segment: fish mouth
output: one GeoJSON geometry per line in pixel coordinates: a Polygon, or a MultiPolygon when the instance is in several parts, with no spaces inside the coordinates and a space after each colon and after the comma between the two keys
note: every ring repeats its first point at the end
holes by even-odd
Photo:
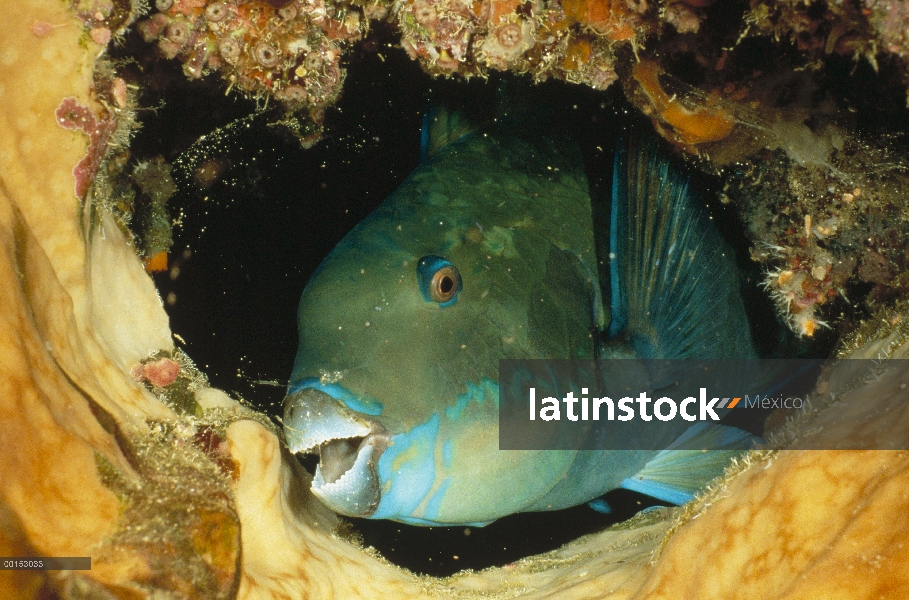
{"type": "Polygon", "coordinates": [[[377,467],[379,458],[389,443],[389,437],[379,423],[344,406],[340,401],[317,389],[306,388],[288,395],[284,401],[284,433],[291,453],[316,454],[320,457],[313,479],[311,490],[316,497],[335,512],[354,517],[368,517],[374,513],[381,499],[381,489],[377,467]]]}

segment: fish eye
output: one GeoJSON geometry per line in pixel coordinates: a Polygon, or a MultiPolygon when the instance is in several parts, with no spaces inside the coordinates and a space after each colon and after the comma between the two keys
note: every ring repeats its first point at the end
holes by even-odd
{"type": "Polygon", "coordinates": [[[430,297],[437,302],[446,302],[452,299],[456,293],[456,289],[460,279],[458,272],[452,265],[441,269],[434,274],[430,284],[430,297]]]}
{"type": "Polygon", "coordinates": [[[446,259],[432,254],[419,259],[417,266],[417,276],[421,291],[426,300],[438,303],[442,307],[449,306],[455,302],[462,286],[461,277],[456,267],[446,259]]]}

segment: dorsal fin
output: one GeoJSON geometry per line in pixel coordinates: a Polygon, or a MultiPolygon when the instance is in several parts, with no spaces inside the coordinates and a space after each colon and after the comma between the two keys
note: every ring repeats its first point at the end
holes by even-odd
{"type": "MultiPolygon", "coordinates": [[[[610,234],[611,321],[608,336],[614,345],[629,347],[639,358],[749,358],[755,356],[748,321],[739,289],[737,268],[728,247],[689,190],[688,181],[659,154],[652,139],[632,139],[626,150],[622,145],[617,151],[614,166],[610,234]]],[[[609,355],[609,347],[604,347],[603,354],[609,355]]]]}
{"type": "Polygon", "coordinates": [[[460,111],[450,109],[442,105],[429,105],[425,111],[422,124],[420,158],[421,161],[430,156],[434,155],[444,147],[476,129],[475,125],[460,111]]]}

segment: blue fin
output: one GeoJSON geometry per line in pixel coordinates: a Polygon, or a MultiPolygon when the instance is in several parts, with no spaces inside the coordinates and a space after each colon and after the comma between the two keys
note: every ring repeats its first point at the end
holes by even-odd
{"type": "Polygon", "coordinates": [[[588,502],[588,506],[595,511],[604,514],[610,514],[614,511],[607,501],[601,498],[597,498],[588,502]]]}
{"type": "Polygon", "coordinates": [[[624,480],[620,487],[647,495],[674,504],[685,504],[710,481],[722,473],[732,457],[753,446],[759,439],[739,429],[713,423],[701,422],[689,428],[668,448],[660,452],[635,475],[624,480]],[[716,450],[703,450],[703,448],[715,448],[716,450]]]}
{"type": "Polygon", "coordinates": [[[428,103],[422,121],[420,156],[421,162],[426,158],[435,154],[444,147],[476,129],[475,125],[468,120],[461,112],[452,110],[440,105],[435,105],[428,103]]]}
{"type": "Polygon", "coordinates": [[[673,168],[665,157],[659,155],[653,141],[632,141],[627,150],[620,146],[614,163],[610,234],[611,320],[607,337],[627,344],[639,358],[750,358],[756,355],[751,339],[749,324],[739,290],[737,269],[730,251],[690,190],[687,179],[673,168]]]}

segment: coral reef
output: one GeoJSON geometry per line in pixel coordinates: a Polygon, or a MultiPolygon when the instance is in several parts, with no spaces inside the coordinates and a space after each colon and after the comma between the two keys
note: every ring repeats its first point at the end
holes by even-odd
{"type": "MultiPolygon", "coordinates": [[[[777,0],[770,2],[763,0],[752,0],[749,11],[744,18],[754,30],[752,34],[770,36],[777,40],[789,39],[800,52],[813,59],[834,53],[842,55],[875,59],[878,43],[868,18],[870,11],[860,2],[807,3],[795,0],[777,0]]],[[[866,4],[879,4],[873,0],[866,4]]]]}
{"type": "Polygon", "coordinates": [[[655,128],[666,138],[689,153],[697,153],[696,145],[720,141],[731,135],[735,123],[734,116],[716,105],[716,96],[712,96],[704,102],[687,106],[674,95],[670,97],[663,88],[659,79],[660,69],[656,62],[645,58],[632,66],[632,77],[638,88],[647,99],[642,103],[643,113],[652,116],[655,128]]]}
{"type": "MultiPolygon", "coordinates": [[[[582,0],[559,2],[492,0],[471,3],[460,0],[411,0],[401,3],[381,2],[326,2],[322,0],[210,2],[206,0],[157,0],[155,13],[137,25],[145,41],[155,41],[163,57],[181,59],[186,75],[195,79],[210,71],[220,71],[231,87],[257,97],[273,96],[291,110],[307,109],[316,123],[321,123],[323,112],[339,95],[345,74],[340,64],[343,53],[366,32],[369,20],[394,20],[401,31],[401,46],[431,73],[468,76],[485,75],[490,68],[531,74],[538,80],[555,77],[605,90],[616,78],[614,44],[629,43],[654,29],[654,18],[642,18],[649,9],[647,3],[606,3],[582,0]]],[[[682,24],[692,9],[680,3],[671,11],[682,24]]],[[[691,31],[694,24],[681,25],[691,31]]]]}
{"type": "Polygon", "coordinates": [[[361,11],[341,3],[323,0],[261,1],[238,0],[221,2],[209,2],[205,0],[155,0],[156,12],[149,18],[138,23],[138,29],[146,41],[156,41],[161,54],[168,59],[179,58],[188,77],[197,78],[210,71],[220,71],[232,87],[257,97],[273,96],[292,110],[308,109],[316,123],[322,122],[324,108],[334,102],[340,92],[344,77],[340,63],[342,52],[350,43],[362,37],[365,26],[361,11]]]}
{"type": "Polygon", "coordinates": [[[856,326],[875,304],[903,297],[909,292],[904,274],[909,230],[906,226],[909,203],[899,191],[907,185],[905,144],[890,133],[860,130],[850,114],[837,108],[829,86],[823,88],[822,73],[808,71],[764,73],[731,89],[724,86],[721,74],[708,86],[694,87],[668,76],[643,60],[635,65],[628,83],[631,98],[653,119],[656,129],[685,152],[696,156],[699,165],[722,179],[722,201],[735,203],[752,243],[751,258],[765,266],[765,286],[783,318],[797,335],[810,336],[836,322],[841,334],[856,326]]]}
{"type": "Polygon", "coordinates": [[[130,179],[137,185],[141,193],[135,201],[136,205],[134,209],[139,221],[133,229],[137,231],[138,243],[141,254],[147,258],[146,267],[150,270],[166,270],[167,264],[166,257],[173,243],[170,213],[167,208],[167,202],[177,189],[171,175],[171,165],[158,157],[149,161],[138,162],[134,168],[130,179]]]}
{"type": "MultiPolygon", "coordinates": [[[[796,334],[809,337],[836,324],[840,333],[850,330],[880,302],[906,296],[905,247],[909,240],[905,220],[909,206],[898,190],[905,187],[906,149],[889,124],[877,123],[867,116],[886,111],[905,122],[899,95],[905,94],[905,66],[879,53],[877,30],[866,21],[869,11],[854,4],[752,3],[736,29],[720,31],[717,19],[704,18],[697,37],[679,36],[663,40],[619,68],[620,80],[628,98],[652,119],[655,129],[692,159],[700,168],[721,178],[722,200],[736,205],[752,242],[751,257],[765,266],[764,284],[784,320],[796,334]],[[856,70],[870,83],[887,92],[869,97],[855,81],[856,70]]],[[[898,46],[888,50],[899,56],[898,46]]]]}
{"type": "MultiPolygon", "coordinates": [[[[824,167],[798,164],[782,150],[762,152],[759,159],[729,171],[726,192],[743,207],[750,236],[757,241],[752,247],[752,258],[769,265],[764,283],[793,330],[810,337],[820,327],[830,327],[826,320],[837,315],[828,306],[860,301],[867,307],[905,297],[909,291],[906,270],[909,264],[906,248],[909,243],[909,205],[900,190],[909,184],[906,173],[893,158],[892,152],[854,138],[842,141],[842,146],[830,155],[830,164],[824,167]]],[[[851,326],[847,319],[840,325],[851,326]]]]}
{"type": "MultiPolygon", "coordinates": [[[[0,597],[47,598],[164,597],[240,598],[345,597],[664,598],[720,596],[741,598],[904,597],[909,587],[906,514],[909,461],[905,451],[808,451],[819,437],[851,447],[904,447],[907,415],[905,372],[885,366],[866,374],[852,372],[847,360],[831,371],[809,430],[790,432],[795,450],[749,454],[712,492],[683,510],[660,510],[551,552],[501,568],[444,579],[420,578],[388,564],[336,534],[337,521],[306,493],[306,472],[283,450],[274,429],[216,389],[193,386],[194,374],[172,349],[172,336],[160,301],[129,240],[107,210],[127,153],[112,142],[128,131],[130,89],[111,76],[101,85],[91,75],[101,44],[116,36],[127,13],[114,2],[78,2],[79,29],[69,5],[55,0],[0,4],[0,551],[5,556],[93,556],[91,572],[0,571],[0,597]],[[196,404],[178,404],[155,394],[171,385],[184,385],[196,404]],[[116,116],[117,127],[104,144],[97,138],[98,124],[116,116]],[[95,179],[72,169],[89,155],[95,179]],[[128,375],[140,363],[151,390],[128,375]],[[831,390],[847,382],[853,388],[831,398],[831,390]],[[73,198],[79,180],[88,203],[73,198]],[[63,127],[54,115],[64,101],[63,127]]],[[[728,195],[748,217],[756,252],[775,264],[769,287],[783,293],[790,310],[820,318],[821,299],[854,276],[882,300],[905,292],[904,170],[899,148],[870,142],[825,118],[823,96],[783,104],[798,109],[788,116],[778,109],[788,89],[807,87],[799,80],[758,74],[718,48],[688,48],[700,71],[714,77],[684,83],[662,75],[690,40],[665,40],[666,56],[642,56],[656,63],[640,71],[617,69],[635,102],[649,107],[665,133],[708,167],[723,171],[728,195]],[[728,135],[704,133],[685,116],[698,110],[735,123],[728,135]]],[[[843,356],[898,359],[909,356],[905,302],[886,305],[847,339],[843,356]]],[[[710,29],[702,18],[711,8],[694,1],[668,5],[666,16],[679,29],[700,34],[710,29]]],[[[574,4],[572,9],[596,23],[602,5],[574,4]]],[[[899,4],[881,4],[879,11],[900,22],[899,4]]],[[[506,44],[517,38],[514,27],[501,31],[506,44]]],[[[381,15],[379,4],[362,9],[381,15]]]]}
{"type": "MultiPolygon", "coordinates": [[[[113,39],[121,37],[125,29],[133,23],[138,15],[144,12],[147,6],[144,0],[137,1],[127,0],[72,0],[72,9],[76,16],[84,25],[92,42],[100,46],[105,46],[113,39]]],[[[35,36],[42,37],[48,34],[55,27],[52,23],[42,20],[34,20],[30,29],[35,36]]]]}
{"type": "MultiPolygon", "coordinates": [[[[229,84],[255,96],[272,95],[292,109],[309,108],[318,122],[322,110],[333,102],[340,91],[344,74],[339,62],[342,54],[368,31],[370,21],[392,21],[398,26],[402,47],[429,72],[443,75],[484,76],[490,68],[532,74],[537,81],[553,77],[604,89],[616,80],[617,52],[662,46],[670,51],[679,34],[699,34],[714,2],[702,0],[671,0],[662,5],[620,0],[419,0],[358,2],[313,0],[155,0],[155,13],[137,25],[145,41],[155,41],[164,58],[180,58],[187,75],[195,79],[210,71],[221,71],[229,84]],[[654,43],[654,36],[675,32],[668,44],[654,43]]],[[[904,33],[907,13],[899,3],[867,2],[814,3],[754,0],[734,26],[738,40],[762,36],[791,41],[808,63],[833,54],[876,61],[877,51],[884,50],[904,59],[908,52],[904,33]]],[[[94,40],[98,27],[112,29],[111,21],[121,22],[128,11],[111,4],[106,11],[79,10],[94,40]]]]}
{"type": "Polygon", "coordinates": [[[609,4],[576,0],[561,3],[497,0],[469,3],[462,0],[408,0],[397,13],[403,48],[429,72],[443,75],[484,76],[489,68],[531,74],[537,80],[554,77],[588,85],[596,89],[606,89],[615,79],[613,43],[631,39],[643,22],[641,15],[647,6],[642,3],[629,8],[620,2],[609,4]],[[588,27],[593,33],[580,33],[582,26],[588,27]]]}
{"type": "Polygon", "coordinates": [[[899,250],[907,240],[900,227],[881,227],[879,215],[902,215],[903,201],[888,191],[898,183],[890,173],[886,185],[870,179],[848,165],[902,161],[875,132],[864,132],[851,118],[842,98],[821,83],[836,60],[888,68],[879,75],[907,86],[907,14],[900,3],[852,0],[836,3],[755,0],[740,4],[692,0],[674,0],[659,4],[618,0],[416,0],[390,1],[157,0],[152,14],[137,26],[146,41],[155,42],[162,56],[182,60],[185,73],[193,78],[218,70],[231,88],[258,98],[274,97],[290,112],[309,113],[313,122],[292,124],[306,146],[319,139],[325,109],[338,98],[345,74],[340,62],[354,43],[370,33],[370,24],[392,23],[406,53],[432,75],[486,77],[492,69],[528,74],[536,81],[554,78],[603,90],[618,80],[630,100],[651,118],[657,131],[705,169],[723,177],[727,199],[737,204],[753,242],[752,257],[766,264],[765,285],[792,331],[808,337],[852,310],[901,295],[906,285],[897,277],[907,261],[899,250]]]}

